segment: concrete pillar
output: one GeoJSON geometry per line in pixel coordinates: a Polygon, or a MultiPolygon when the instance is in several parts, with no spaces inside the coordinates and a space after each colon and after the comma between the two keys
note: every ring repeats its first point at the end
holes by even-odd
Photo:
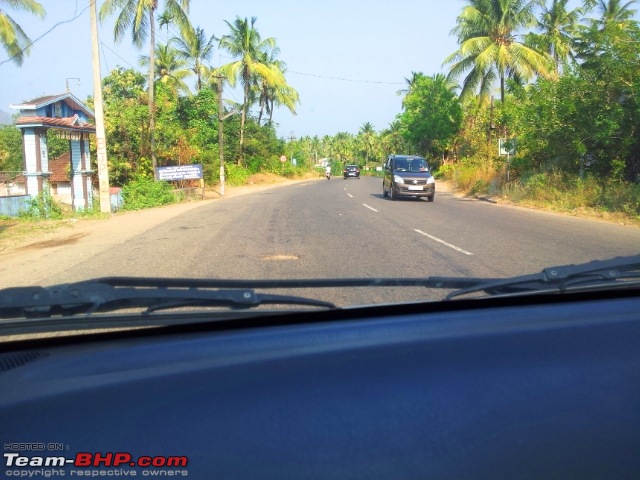
{"type": "MultiPolygon", "coordinates": [[[[86,195],[86,202],[87,208],[91,209],[93,206],[93,192],[92,177],[93,171],[91,170],[90,147],[88,138],[82,140],[83,161],[84,179],[84,183],[86,195]]],[[[83,137],[89,136],[88,134],[84,134],[83,137]]]]}
{"type": "Polygon", "coordinates": [[[75,211],[80,211],[92,207],[92,191],[90,161],[89,140],[84,138],[84,133],[79,140],[70,140],[71,171],[72,197],[72,204],[75,211]]]}
{"type": "Polygon", "coordinates": [[[46,129],[40,128],[25,128],[23,131],[23,146],[24,152],[25,174],[27,182],[27,193],[32,197],[36,197],[44,191],[48,191],[48,178],[50,174],[48,166],[48,155],[46,129]]]}

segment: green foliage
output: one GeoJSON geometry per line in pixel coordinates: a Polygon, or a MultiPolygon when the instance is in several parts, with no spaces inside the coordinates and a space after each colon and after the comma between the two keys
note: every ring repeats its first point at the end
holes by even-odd
{"type": "Polygon", "coordinates": [[[20,130],[13,125],[2,125],[0,128],[0,171],[11,171],[15,172],[24,170],[22,154],[22,138],[20,130]]]}
{"type": "Polygon", "coordinates": [[[124,203],[123,210],[137,210],[170,204],[176,202],[176,198],[173,192],[172,186],[166,182],[156,181],[146,178],[139,178],[134,181],[130,182],[122,188],[122,192],[124,203]]]}
{"type": "Polygon", "coordinates": [[[225,163],[225,173],[226,183],[231,186],[237,186],[246,184],[247,180],[251,174],[248,169],[233,163],[225,163]]]}
{"type": "Polygon", "coordinates": [[[640,82],[636,73],[640,63],[640,36],[633,28],[626,33],[635,41],[616,41],[614,34],[592,29],[584,34],[579,52],[585,63],[567,70],[557,81],[539,80],[528,88],[518,90],[507,100],[503,113],[503,118],[512,135],[518,137],[518,159],[516,163],[520,174],[531,170],[546,170],[555,169],[574,174],[589,172],[603,176],[634,181],[640,176],[640,137],[636,128],[640,123],[640,110],[638,100],[640,93],[640,82]]]}
{"type": "Polygon", "coordinates": [[[590,209],[603,212],[620,212],[634,219],[640,219],[640,185],[600,178],[592,175],[581,178],[563,173],[558,170],[545,175],[541,174],[532,175],[504,186],[503,194],[513,201],[540,206],[550,206],[555,209],[568,212],[580,209],[590,209]]]}
{"type": "Polygon", "coordinates": [[[125,69],[121,67],[117,67],[116,69],[111,71],[109,75],[103,79],[103,92],[104,102],[107,104],[112,102],[116,102],[128,100],[137,100],[143,96],[144,88],[146,81],[145,76],[133,69],[125,69]]]}
{"type": "Polygon", "coordinates": [[[48,191],[45,191],[30,200],[29,208],[21,213],[19,217],[33,219],[59,219],[63,217],[63,213],[60,204],[53,199],[48,191]]]}
{"type": "Polygon", "coordinates": [[[462,122],[463,115],[462,108],[453,90],[442,74],[431,77],[419,75],[411,85],[407,94],[403,100],[403,113],[398,116],[400,131],[403,137],[413,149],[423,154],[430,154],[437,157],[444,151],[452,138],[459,132],[462,122]]]}
{"type": "Polygon", "coordinates": [[[488,101],[494,87],[499,86],[501,101],[505,98],[505,79],[511,78],[517,81],[527,81],[536,75],[547,76],[552,66],[549,58],[544,54],[520,42],[521,34],[537,24],[533,6],[542,2],[514,0],[467,0],[467,5],[463,9],[452,32],[457,36],[460,48],[446,59],[444,63],[452,65],[448,76],[450,80],[462,79],[461,98],[468,98],[477,92],[484,102],[488,101]]]}
{"type": "Polygon", "coordinates": [[[212,162],[212,159],[218,157],[218,110],[216,93],[209,89],[204,89],[199,91],[196,95],[179,98],[179,102],[177,114],[180,119],[185,135],[189,139],[190,143],[197,147],[199,153],[193,158],[194,163],[201,163],[206,164],[212,162]]]}
{"type": "Polygon", "coordinates": [[[143,160],[151,158],[148,143],[149,135],[148,127],[149,121],[149,111],[144,99],[144,90],[145,80],[144,76],[133,70],[125,70],[119,67],[103,80],[104,92],[105,131],[107,139],[107,152],[110,180],[113,185],[123,186],[130,178],[150,169],[143,160]]]}
{"type": "Polygon", "coordinates": [[[62,138],[58,135],[58,131],[54,129],[49,129],[51,130],[47,130],[47,143],[48,159],[55,159],[59,157],[63,154],[69,152],[69,140],[62,138]]]}

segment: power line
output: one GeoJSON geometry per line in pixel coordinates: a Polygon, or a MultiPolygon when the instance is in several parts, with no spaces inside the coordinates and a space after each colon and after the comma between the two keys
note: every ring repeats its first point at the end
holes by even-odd
{"type": "MultiPolygon", "coordinates": [[[[109,68],[106,55],[105,50],[104,48],[101,48],[101,51],[103,59],[106,69],[107,72],[110,72],[111,69],[109,68]]],[[[104,47],[104,43],[103,45],[101,41],[100,44],[104,47]]]]}
{"type": "Polygon", "coordinates": [[[136,67],[129,62],[108,46],[101,41],[100,42],[101,45],[119,58],[133,69],[137,71],[139,72],[137,73],[143,73],[136,67]]]}
{"type": "Polygon", "coordinates": [[[55,29],[61,25],[75,21],[78,18],[87,10],[90,8],[87,6],[79,13],[77,13],[78,4],[77,6],[77,0],[76,1],[76,8],[74,14],[74,16],[70,19],[58,22],[55,24],[48,30],[31,42],[20,51],[11,57],[1,62],[0,61],[0,66],[14,59],[25,52],[28,49],[37,42],[46,36],[50,33],[55,29]]]}
{"type": "Polygon", "coordinates": [[[325,76],[314,74],[299,72],[291,70],[287,70],[287,73],[291,73],[299,75],[319,78],[331,80],[350,82],[359,83],[382,84],[389,85],[406,85],[402,82],[395,82],[377,81],[369,80],[351,79],[343,78],[339,77],[325,76]]]}

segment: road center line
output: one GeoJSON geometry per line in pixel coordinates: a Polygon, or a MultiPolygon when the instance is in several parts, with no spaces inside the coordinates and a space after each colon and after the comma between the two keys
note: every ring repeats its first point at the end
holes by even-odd
{"type": "Polygon", "coordinates": [[[464,254],[469,256],[473,255],[472,253],[462,249],[458,247],[426,233],[420,230],[416,229],[414,229],[414,231],[444,245],[449,247],[464,254]]]}
{"type": "Polygon", "coordinates": [[[367,205],[368,204],[364,204],[362,205],[369,209],[375,212],[378,212],[378,210],[376,210],[376,209],[372,207],[367,205]]]}
{"type": "Polygon", "coordinates": [[[350,198],[354,198],[352,194],[348,193],[347,194],[350,198]]]}

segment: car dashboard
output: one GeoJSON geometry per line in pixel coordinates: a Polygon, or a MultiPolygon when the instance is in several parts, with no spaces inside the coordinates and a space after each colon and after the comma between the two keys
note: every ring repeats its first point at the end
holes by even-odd
{"type": "Polygon", "coordinates": [[[637,290],[618,293],[469,300],[285,314],[233,322],[216,321],[187,325],[0,344],[0,427],[4,449],[5,477],[96,476],[163,476],[220,479],[407,479],[411,478],[500,479],[640,479],[640,304],[637,290]]]}

